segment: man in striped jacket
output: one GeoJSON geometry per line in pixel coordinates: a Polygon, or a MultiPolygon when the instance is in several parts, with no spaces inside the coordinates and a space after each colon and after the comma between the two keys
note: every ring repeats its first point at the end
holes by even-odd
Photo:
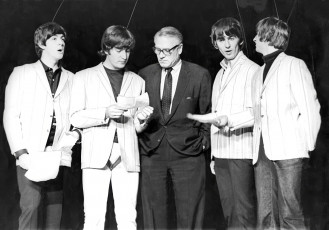
{"type": "Polygon", "coordinates": [[[228,229],[254,229],[256,222],[256,198],[254,182],[254,172],[252,164],[252,127],[244,128],[239,128],[241,119],[239,119],[252,114],[251,91],[251,81],[259,66],[247,58],[242,51],[243,43],[243,34],[240,23],[235,18],[223,18],[218,21],[212,26],[211,39],[214,46],[225,57],[221,62],[222,69],[218,72],[213,86],[212,97],[212,113],[204,116],[200,115],[190,115],[189,117],[200,121],[212,123],[211,130],[211,152],[213,159],[211,163],[211,168],[216,177],[218,187],[223,211],[228,229]],[[207,117],[212,119],[206,121],[207,117]]]}

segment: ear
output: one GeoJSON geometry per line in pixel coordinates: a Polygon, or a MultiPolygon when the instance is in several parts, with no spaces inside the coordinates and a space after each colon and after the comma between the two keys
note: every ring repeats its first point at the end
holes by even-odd
{"type": "Polygon", "coordinates": [[[44,50],[45,49],[45,45],[41,45],[43,44],[40,42],[38,42],[38,46],[42,49],[44,50]]]}
{"type": "Polygon", "coordinates": [[[181,54],[183,49],[183,45],[182,43],[179,49],[179,54],[181,54]]]}

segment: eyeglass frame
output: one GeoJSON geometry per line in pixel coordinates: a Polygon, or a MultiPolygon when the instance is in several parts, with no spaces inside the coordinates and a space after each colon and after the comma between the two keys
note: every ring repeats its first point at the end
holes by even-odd
{"type": "Polygon", "coordinates": [[[152,49],[156,55],[160,55],[162,53],[166,56],[170,56],[174,50],[175,49],[181,45],[183,44],[181,43],[178,44],[173,47],[169,49],[160,49],[156,47],[152,47],[152,49]]]}

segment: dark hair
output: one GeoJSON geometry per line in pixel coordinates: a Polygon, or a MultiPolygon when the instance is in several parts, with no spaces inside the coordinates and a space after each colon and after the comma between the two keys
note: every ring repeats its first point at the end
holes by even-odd
{"type": "Polygon", "coordinates": [[[64,35],[65,38],[66,36],[66,32],[64,28],[58,24],[54,22],[49,22],[42,25],[37,28],[34,34],[34,38],[35,50],[38,57],[39,58],[41,57],[43,49],[41,48],[40,48],[39,44],[44,45],[46,45],[46,41],[51,37],[55,35],[60,34],[64,35]]]}
{"type": "Polygon", "coordinates": [[[223,18],[219,20],[214,24],[213,25],[211,29],[211,35],[210,35],[213,46],[217,49],[218,49],[216,42],[219,38],[224,37],[224,35],[237,37],[239,39],[239,43],[240,49],[242,49],[244,44],[243,39],[243,31],[240,22],[234,18],[230,17],[226,17],[228,18],[223,18]]]}
{"type": "Polygon", "coordinates": [[[287,47],[289,42],[290,32],[290,28],[287,23],[286,23],[279,19],[275,17],[268,17],[259,21],[256,26],[256,32],[259,37],[260,41],[265,42],[263,41],[269,42],[269,45],[281,50],[285,51],[287,47]]]}
{"type": "Polygon", "coordinates": [[[108,51],[114,47],[128,49],[132,50],[134,48],[135,44],[135,39],[133,35],[126,27],[119,25],[114,25],[109,27],[104,31],[101,42],[101,49],[98,53],[102,56],[105,56],[108,51]]]}

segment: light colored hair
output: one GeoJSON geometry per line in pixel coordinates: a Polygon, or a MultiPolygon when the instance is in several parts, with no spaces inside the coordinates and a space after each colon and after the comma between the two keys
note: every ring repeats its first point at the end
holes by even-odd
{"type": "Polygon", "coordinates": [[[154,40],[157,37],[165,36],[172,37],[176,37],[180,42],[181,44],[183,41],[183,36],[179,30],[174,27],[170,26],[169,26],[161,28],[154,36],[154,40]]]}
{"type": "Polygon", "coordinates": [[[260,39],[260,41],[265,42],[263,41],[269,42],[269,45],[272,46],[277,49],[285,51],[288,46],[290,35],[290,28],[287,23],[275,17],[268,17],[259,21],[256,26],[256,32],[260,39]]]}

